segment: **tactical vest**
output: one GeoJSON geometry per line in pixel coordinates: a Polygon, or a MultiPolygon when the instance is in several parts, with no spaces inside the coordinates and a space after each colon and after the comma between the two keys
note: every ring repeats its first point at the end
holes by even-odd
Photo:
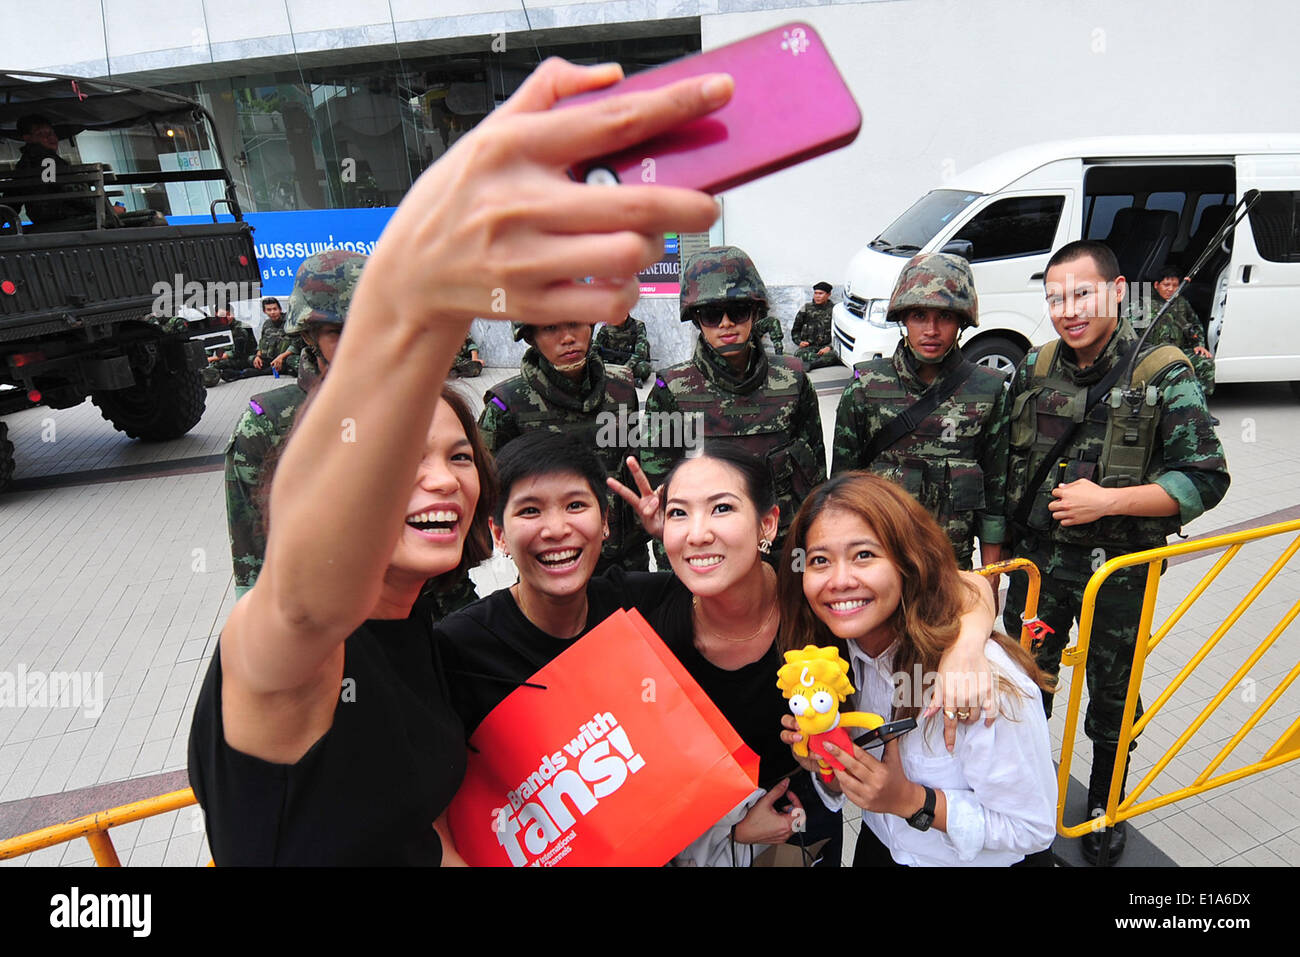
{"type": "Polygon", "coordinates": [[[1144,352],[1133,374],[1134,390],[1126,392],[1123,381],[1084,415],[1088,385],[1074,384],[1061,367],[1057,339],[1029,355],[1029,389],[1015,398],[1010,414],[1010,444],[1012,463],[1009,471],[1008,508],[1018,507],[1028,490],[1027,486],[1058,439],[1073,422],[1083,423],[1036,494],[1028,519],[1029,533],[1046,533],[1052,540],[1090,547],[1114,546],[1130,551],[1159,544],[1182,527],[1178,516],[1162,517],[1109,516],[1082,526],[1063,526],[1050,515],[1051,490],[1058,485],[1084,478],[1104,487],[1126,487],[1144,484],[1162,468],[1163,450],[1159,427],[1162,394],[1154,383],[1179,364],[1190,365],[1179,349],[1163,346],[1144,352]]]}
{"type": "MultiPolygon", "coordinates": [[[[864,467],[904,488],[934,516],[951,540],[959,558],[969,560],[972,542],[976,534],[976,513],[986,507],[984,471],[980,464],[987,421],[1004,388],[1004,376],[991,369],[978,366],[960,388],[940,405],[911,432],[903,436],[864,467]]],[[[872,406],[892,412],[890,416],[879,415],[885,427],[921,397],[905,387],[891,358],[880,358],[856,364],[854,389],[860,389],[872,406]]],[[[864,446],[870,436],[858,436],[864,446]]]]}
{"type": "Polygon", "coordinates": [[[799,408],[803,365],[796,359],[783,356],[768,356],[768,374],[762,385],[745,395],[717,389],[691,361],[660,373],[660,382],[668,388],[681,413],[702,415],[705,441],[723,440],[767,462],[771,470],[780,507],[780,527],[783,535],[799,505],[824,478],[824,463],[817,463],[813,452],[804,438],[794,433],[795,419],[799,408]]]}

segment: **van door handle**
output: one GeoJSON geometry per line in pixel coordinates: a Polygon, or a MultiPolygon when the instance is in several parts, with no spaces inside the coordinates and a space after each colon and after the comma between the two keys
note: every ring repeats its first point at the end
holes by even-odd
{"type": "Polygon", "coordinates": [[[1248,264],[1242,267],[1242,284],[1249,283],[1253,266],[1248,264]]]}
{"type": "Polygon", "coordinates": [[[1043,280],[1044,276],[1044,272],[1037,272],[1039,273],[1032,274],[1030,278],[1031,282],[1043,280]]]}

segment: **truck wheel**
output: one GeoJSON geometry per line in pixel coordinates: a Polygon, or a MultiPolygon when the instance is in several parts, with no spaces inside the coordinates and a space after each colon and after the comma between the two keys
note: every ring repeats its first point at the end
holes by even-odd
{"type": "Polygon", "coordinates": [[[982,336],[970,345],[962,347],[962,352],[967,359],[976,364],[990,367],[1009,376],[1014,373],[1027,351],[1014,341],[1000,336],[982,336]]]}
{"type": "Polygon", "coordinates": [[[177,439],[199,422],[205,410],[206,392],[201,371],[186,369],[169,374],[160,369],[156,374],[126,389],[99,392],[92,395],[92,400],[101,410],[102,417],[131,438],[153,441],[177,439]]]}
{"type": "Polygon", "coordinates": [[[8,438],[7,423],[0,422],[0,492],[4,491],[9,485],[12,480],[15,469],[15,446],[8,438]]]}

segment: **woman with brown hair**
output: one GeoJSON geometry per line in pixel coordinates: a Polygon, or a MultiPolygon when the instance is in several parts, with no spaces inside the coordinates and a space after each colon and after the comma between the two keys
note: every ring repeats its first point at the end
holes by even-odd
{"type": "Polygon", "coordinates": [[[434,864],[457,861],[441,817],[464,776],[464,732],[449,703],[428,619],[414,608],[423,583],[474,557],[466,543],[484,533],[490,494],[473,424],[441,386],[475,315],[548,324],[576,314],[593,323],[625,314],[638,297],[637,273],[662,253],[664,232],[706,230],[718,214],[714,200],[702,193],[654,185],[594,191],[564,172],[583,158],[615,152],[717,109],[731,96],[732,80],[716,74],[552,112],[559,98],[608,86],[622,77],[617,65],[584,68],[549,59],[511,97],[419,178],[389,221],[348,305],[347,329],[326,377],[287,444],[272,486],[267,558],[255,586],[233,606],[197,704],[190,746],[191,778],[206,815],[210,842],[217,864],[434,864]]]}
{"type": "MultiPolygon", "coordinates": [[[[854,865],[1050,865],[1057,791],[1046,722],[1037,692],[1048,684],[1031,657],[1006,636],[993,632],[985,643],[1001,720],[961,725],[951,754],[943,745],[935,723],[922,717],[930,687],[945,652],[955,642],[968,593],[946,536],[924,508],[892,482],[864,472],[848,472],[822,484],[802,506],[791,527],[780,575],[783,652],[809,645],[835,645],[850,664],[855,691],[848,709],[878,713],[888,720],[919,718],[919,728],[888,743],[879,759],[855,745],[850,755],[828,743],[826,749],[845,766],[818,793],[829,808],[841,807],[845,797],[864,810],[854,865]]],[[[793,716],[786,716],[782,740],[791,745],[801,740],[793,716]]],[[[816,772],[816,757],[799,757],[804,768],[816,772]]]]}

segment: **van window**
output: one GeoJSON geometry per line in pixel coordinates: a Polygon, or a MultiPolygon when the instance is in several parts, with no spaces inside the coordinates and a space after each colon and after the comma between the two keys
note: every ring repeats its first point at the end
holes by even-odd
{"type": "Polygon", "coordinates": [[[1203,193],[1198,199],[1189,232],[1194,235],[1200,225],[1202,216],[1206,208],[1219,205],[1232,205],[1233,201],[1232,194],[1216,193],[1203,193]]]}
{"type": "Polygon", "coordinates": [[[1133,205],[1134,196],[1130,195],[1091,195],[1087,197],[1087,205],[1085,209],[1085,238],[1092,240],[1104,239],[1109,235],[1116,213],[1133,205]]]}
{"type": "Polygon", "coordinates": [[[971,263],[1046,253],[1050,252],[1064,203],[1064,196],[1051,196],[1007,198],[993,203],[982,211],[955,236],[954,240],[969,240],[973,247],[971,263]]]}
{"type": "Polygon", "coordinates": [[[974,192],[942,189],[931,191],[915,203],[884,230],[869,246],[881,252],[910,257],[917,252],[971,203],[983,194],[974,192]]]}
{"type": "Polygon", "coordinates": [[[1149,210],[1161,210],[1174,212],[1181,217],[1186,201],[1186,192],[1158,192],[1149,194],[1144,207],[1149,210]]]}
{"type": "Polygon", "coordinates": [[[1251,208],[1249,218],[1257,250],[1264,259],[1274,262],[1300,262],[1300,191],[1265,191],[1251,208]]]}

